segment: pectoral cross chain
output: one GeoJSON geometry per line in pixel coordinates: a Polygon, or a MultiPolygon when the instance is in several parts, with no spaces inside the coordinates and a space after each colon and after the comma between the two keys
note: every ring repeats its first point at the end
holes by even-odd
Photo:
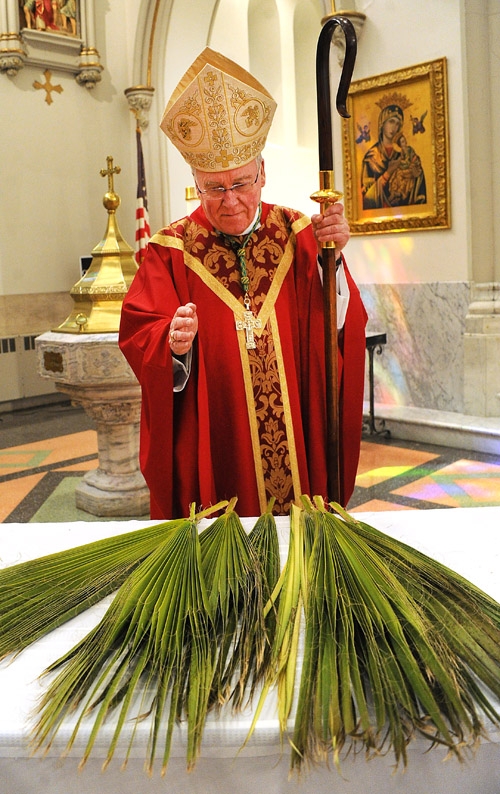
{"type": "Polygon", "coordinates": [[[246,349],[256,349],[254,330],[262,327],[262,320],[256,317],[251,310],[251,303],[249,295],[250,279],[247,271],[246,258],[246,247],[253,233],[260,223],[261,211],[261,205],[259,205],[257,216],[253,225],[243,241],[237,237],[232,237],[219,232],[228,245],[234,252],[240,267],[241,283],[241,287],[244,294],[244,304],[245,310],[241,316],[241,319],[236,319],[235,326],[238,331],[244,330],[245,334],[246,349]]]}
{"type": "Polygon", "coordinates": [[[255,349],[256,345],[254,333],[254,329],[263,327],[261,319],[255,317],[252,311],[247,308],[243,313],[242,319],[236,321],[236,330],[245,330],[246,349],[255,349]]]}

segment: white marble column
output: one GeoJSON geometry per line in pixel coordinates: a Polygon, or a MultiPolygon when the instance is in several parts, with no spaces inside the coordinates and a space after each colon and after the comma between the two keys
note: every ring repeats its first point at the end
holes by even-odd
{"type": "Polygon", "coordinates": [[[472,415],[490,417],[500,416],[500,282],[474,284],[471,302],[466,319],[466,326],[464,336],[464,404],[465,412],[472,415]]]}
{"type": "Polygon", "coordinates": [[[496,45],[500,31],[500,19],[497,2],[479,2],[475,0],[464,0],[464,33],[467,57],[464,84],[467,90],[468,124],[468,149],[470,153],[470,208],[471,238],[469,255],[471,268],[472,298],[466,317],[464,340],[464,408],[467,413],[475,416],[500,417],[500,227],[497,220],[500,209],[500,161],[497,150],[500,127],[500,109],[496,98],[500,89],[500,73],[496,45]]]}

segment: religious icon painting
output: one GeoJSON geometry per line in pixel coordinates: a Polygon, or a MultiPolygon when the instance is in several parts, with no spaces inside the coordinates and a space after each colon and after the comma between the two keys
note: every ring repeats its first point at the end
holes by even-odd
{"type": "Polygon", "coordinates": [[[0,18],[0,38],[4,37],[10,43],[2,56],[14,75],[26,64],[44,70],[45,82],[35,81],[32,86],[46,90],[46,104],[52,104],[51,92],[58,91],[58,86],[51,80],[52,74],[61,72],[72,74],[79,85],[88,89],[93,88],[100,79],[104,67],[100,64],[100,56],[95,46],[96,30],[101,9],[96,0],[0,0],[6,7],[6,19],[15,20],[17,14],[18,30],[2,31],[0,18]]]}
{"type": "Polygon", "coordinates": [[[345,209],[353,235],[413,230],[450,228],[448,128],[446,59],[442,58],[408,68],[352,82],[347,104],[350,118],[343,120],[344,191],[345,209]]]}
{"type": "Polygon", "coordinates": [[[79,25],[78,0],[25,0],[22,4],[22,12],[20,12],[20,28],[24,29],[76,37],[79,35],[79,25]]]}

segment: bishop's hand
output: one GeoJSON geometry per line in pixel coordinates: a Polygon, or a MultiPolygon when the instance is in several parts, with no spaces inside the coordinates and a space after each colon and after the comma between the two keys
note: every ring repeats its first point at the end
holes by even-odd
{"type": "Polygon", "coordinates": [[[347,220],[344,215],[344,209],[341,203],[336,202],[328,205],[324,213],[312,215],[311,219],[315,238],[318,246],[318,253],[321,254],[323,243],[331,241],[335,241],[335,248],[337,257],[347,243],[350,237],[349,225],[347,220]]]}
{"type": "Polygon", "coordinates": [[[169,339],[169,343],[171,350],[174,355],[184,355],[189,351],[192,345],[198,329],[198,319],[195,304],[190,303],[179,307],[172,318],[170,325],[169,339]]]}

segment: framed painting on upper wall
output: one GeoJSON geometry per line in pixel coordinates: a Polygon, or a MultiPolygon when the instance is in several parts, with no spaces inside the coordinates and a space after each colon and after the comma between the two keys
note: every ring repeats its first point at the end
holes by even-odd
{"type": "Polygon", "coordinates": [[[446,59],[443,58],[393,72],[352,82],[347,104],[350,118],[343,120],[344,197],[346,214],[353,235],[450,228],[449,169],[449,155],[446,59]]]}
{"type": "MultiPolygon", "coordinates": [[[[0,0],[0,5],[5,6],[5,13],[0,15],[0,48],[1,52],[0,71],[13,77],[26,65],[42,68],[45,72],[53,70],[73,74],[79,85],[91,90],[101,79],[102,66],[99,53],[95,46],[96,32],[96,17],[95,0],[0,0]]],[[[97,7],[99,23],[104,11],[102,5],[97,7]]],[[[50,75],[45,74],[46,84],[50,85],[50,75]]],[[[32,83],[35,89],[46,85],[32,83]]],[[[50,92],[46,89],[48,97],[50,92]]]]}
{"type": "MultiPolygon", "coordinates": [[[[30,65],[46,67],[60,71],[77,72],[81,52],[84,42],[81,33],[87,7],[93,0],[43,0],[18,0],[19,30],[25,51],[26,61],[30,65]]],[[[8,4],[13,0],[7,0],[8,4]]]]}

